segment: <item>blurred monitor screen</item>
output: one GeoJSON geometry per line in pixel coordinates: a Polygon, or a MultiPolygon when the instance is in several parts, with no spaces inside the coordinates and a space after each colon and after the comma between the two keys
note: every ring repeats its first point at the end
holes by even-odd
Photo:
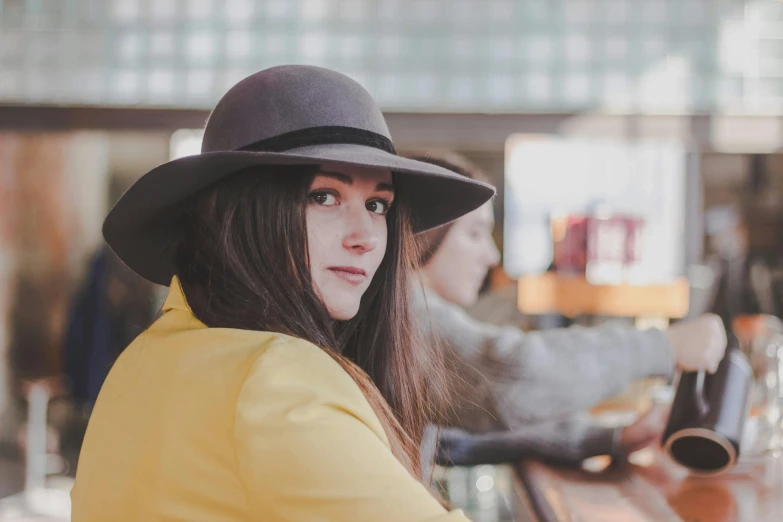
{"type": "Polygon", "coordinates": [[[640,257],[634,269],[632,283],[668,282],[684,273],[684,232],[686,173],[686,151],[680,143],[669,141],[629,141],[518,134],[513,134],[506,140],[505,159],[504,270],[513,277],[544,272],[549,268],[553,258],[552,220],[572,215],[593,216],[629,215],[641,218],[644,224],[640,240],[640,257]]]}

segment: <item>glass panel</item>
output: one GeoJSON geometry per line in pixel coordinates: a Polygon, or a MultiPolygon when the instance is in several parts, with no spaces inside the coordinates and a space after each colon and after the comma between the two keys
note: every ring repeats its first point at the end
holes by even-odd
{"type": "Polygon", "coordinates": [[[140,97],[141,80],[139,71],[132,69],[123,69],[115,72],[111,82],[111,95],[113,99],[122,102],[132,102],[140,97]]]}
{"type": "Polygon", "coordinates": [[[348,36],[344,36],[339,39],[338,47],[338,51],[344,60],[352,62],[358,61],[364,58],[366,47],[360,36],[353,35],[348,36]]]}
{"type": "Polygon", "coordinates": [[[400,36],[394,35],[383,35],[379,37],[376,45],[384,61],[385,62],[398,60],[402,55],[404,48],[404,41],[400,36]]]}
{"type": "Polygon", "coordinates": [[[313,34],[304,34],[299,41],[299,53],[306,62],[316,61],[324,58],[327,52],[327,38],[322,34],[315,33],[313,34]]]}
{"type": "Polygon", "coordinates": [[[134,22],[139,18],[140,12],[139,0],[114,0],[112,7],[112,16],[115,21],[122,23],[130,23],[134,22]]]}
{"type": "Polygon", "coordinates": [[[156,0],[149,2],[148,7],[152,19],[156,22],[168,21],[173,19],[177,13],[177,9],[176,0],[156,0]]]}
{"type": "Polygon", "coordinates": [[[96,71],[100,78],[90,99],[117,100],[122,103],[174,103],[180,106],[207,106],[214,102],[231,78],[279,63],[314,63],[350,72],[378,91],[380,100],[397,108],[433,106],[443,110],[573,110],[650,104],[659,85],[667,107],[690,105],[701,113],[730,105],[736,110],[757,110],[763,98],[766,108],[777,114],[777,79],[782,77],[783,2],[749,0],[644,0],[379,0],[223,0],[0,0],[0,66],[10,79],[4,80],[0,103],[29,82],[27,70],[47,80],[32,80],[35,100],[86,99],[84,91],[73,86],[80,70],[96,71]],[[668,72],[672,59],[685,66],[685,74],[668,72]],[[210,79],[193,87],[192,78],[210,79]]]}
{"type": "Polygon", "coordinates": [[[554,49],[553,42],[547,35],[541,34],[535,34],[528,40],[527,55],[528,59],[533,63],[542,64],[546,64],[552,61],[554,54],[554,49]]]}
{"type": "Polygon", "coordinates": [[[402,80],[399,75],[391,74],[383,74],[376,83],[376,92],[379,99],[383,100],[390,105],[394,105],[400,102],[404,97],[404,89],[402,80]]]}
{"type": "Polygon", "coordinates": [[[497,24],[505,24],[514,23],[516,14],[515,11],[515,3],[509,0],[495,0],[490,3],[488,11],[492,23],[497,24]]]}
{"type": "Polygon", "coordinates": [[[263,41],[263,46],[262,48],[266,55],[275,60],[280,60],[284,56],[286,49],[286,40],[284,35],[280,34],[267,34],[263,41]]]}
{"type": "Polygon", "coordinates": [[[7,71],[0,75],[0,96],[5,99],[14,100],[18,99],[21,97],[23,90],[23,81],[21,71],[7,71]]]}
{"type": "Polygon", "coordinates": [[[530,0],[522,5],[523,13],[523,19],[534,26],[546,24],[550,22],[552,6],[553,2],[550,0],[530,0]]]}
{"type": "Polygon", "coordinates": [[[217,9],[222,12],[225,17],[232,23],[241,24],[250,22],[255,13],[253,0],[227,0],[218,5],[217,9]]]}
{"type": "Polygon", "coordinates": [[[585,26],[592,22],[594,17],[599,14],[594,12],[594,6],[589,2],[585,2],[581,0],[568,0],[563,6],[563,11],[566,23],[571,26],[585,26]]]}
{"type": "Polygon", "coordinates": [[[153,101],[164,100],[174,96],[174,75],[172,71],[163,69],[152,70],[148,76],[148,90],[150,97],[153,101]]]}
{"type": "Polygon", "coordinates": [[[136,32],[126,32],[120,36],[116,42],[116,47],[118,58],[121,63],[131,65],[138,61],[141,56],[142,50],[142,39],[140,34],[136,32]]]}
{"type": "Polygon", "coordinates": [[[463,67],[467,62],[471,62],[476,60],[478,56],[478,43],[472,39],[464,38],[460,38],[452,43],[451,54],[454,61],[459,62],[463,67]]]}
{"type": "Polygon", "coordinates": [[[622,71],[612,71],[605,74],[601,80],[602,99],[604,107],[611,108],[623,108],[629,106],[634,96],[633,89],[633,83],[629,77],[622,71]]]}
{"type": "Polygon", "coordinates": [[[207,19],[212,14],[213,4],[212,0],[187,0],[187,13],[192,19],[201,20],[207,19]]]}
{"type": "Polygon", "coordinates": [[[572,74],[565,77],[564,90],[564,96],[567,103],[574,105],[579,105],[583,104],[589,100],[591,96],[591,85],[590,78],[585,74],[572,74]]]}
{"type": "Polygon", "coordinates": [[[628,40],[616,35],[607,37],[603,44],[603,51],[606,59],[611,62],[617,62],[626,60],[628,58],[630,49],[628,40]]]}
{"type": "Polygon", "coordinates": [[[477,88],[475,80],[469,76],[459,76],[452,79],[449,83],[447,91],[447,94],[450,100],[460,105],[464,104],[473,98],[476,94],[477,88]]]}
{"type": "MultiPolygon", "coordinates": [[[[12,62],[19,62],[22,58],[22,50],[24,43],[25,33],[18,31],[4,29],[0,34],[0,61],[4,64],[9,64],[12,62]]],[[[7,70],[2,73],[5,74],[7,70]]]]}
{"type": "Polygon", "coordinates": [[[288,0],[267,0],[265,3],[265,15],[272,19],[277,19],[288,18],[292,13],[291,4],[294,4],[288,0]]]}
{"type": "Polygon", "coordinates": [[[545,103],[549,101],[552,88],[552,83],[549,75],[542,73],[533,72],[528,76],[525,87],[525,91],[528,99],[532,101],[536,105],[545,103]]]}
{"type": "MultiPolygon", "coordinates": [[[[339,11],[340,15],[343,19],[357,21],[364,20],[367,16],[367,10],[369,3],[363,0],[342,0],[339,11]]],[[[410,4],[405,8],[411,9],[410,4]]]]}
{"type": "Polygon", "coordinates": [[[629,4],[629,0],[606,0],[603,2],[602,21],[606,24],[616,26],[625,26],[631,19],[631,7],[629,4]]]}
{"type": "Polygon", "coordinates": [[[235,31],[227,35],[226,42],[226,55],[229,60],[234,61],[241,61],[246,59],[251,56],[253,44],[253,36],[251,32],[247,31],[235,31]]]}
{"type": "Polygon", "coordinates": [[[189,62],[196,64],[208,64],[212,62],[214,58],[216,50],[216,44],[214,35],[210,32],[203,31],[191,34],[187,37],[186,46],[186,54],[189,62]]]}
{"type": "Polygon", "coordinates": [[[494,75],[488,77],[485,81],[485,90],[488,94],[487,97],[491,103],[499,105],[505,105],[513,101],[517,93],[517,89],[515,83],[512,78],[506,75],[494,75]]]}
{"type": "Polygon", "coordinates": [[[300,7],[300,15],[304,20],[318,21],[326,19],[329,14],[329,2],[326,0],[302,0],[300,7]]]}
{"type": "Polygon", "coordinates": [[[667,44],[664,39],[653,36],[644,39],[642,43],[642,51],[645,59],[657,59],[664,58],[667,53],[667,44]]]}
{"type": "Polygon", "coordinates": [[[149,54],[154,58],[167,58],[173,55],[175,48],[175,36],[170,31],[155,31],[150,37],[149,44],[149,54]]]}
{"type": "Polygon", "coordinates": [[[581,64],[587,62],[591,57],[591,41],[583,34],[572,34],[567,37],[565,42],[566,54],[567,57],[570,61],[581,64]]]}
{"type": "Polygon", "coordinates": [[[24,3],[18,1],[14,2],[4,1],[0,1],[0,27],[16,29],[22,28],[25,22],[25,12],[24,3]]]}
{"type": "Polygon", "coordinates": [[[668,3],[664,0],[646,0],[637,7],[641,10],[641,18],[646,26],[655,25],[662,25],[667,22],[669,14],[668,9],[668,3]]]}
{"type": "Polygon", "coordinates": [[[494,62],[501,65],[511,63],[517,53],[511,38],[500,38],[498,39],[494,39],[490,41],[489,50],[489,58],[494,62]]]}
{"type": "Polygon", "coordinates": [[[189,70],[186,81],[186,92],[189,97],[201,100],[208,100],[212,92],[213,88],[214,76],[212,70],[208,69],[189,70]]]}

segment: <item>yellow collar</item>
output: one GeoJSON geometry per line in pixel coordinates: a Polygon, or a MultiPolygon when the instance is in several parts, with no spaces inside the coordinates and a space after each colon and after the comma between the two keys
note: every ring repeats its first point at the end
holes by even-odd
{"type": "Polygon", "coordinates": [[[169,291],[166,299],[163,305],[163,311],[167,312],[172,309],[182,310],[192,314],[192,312],[186,300],[183,289],[177,276],[173,276],[169,291]]]}

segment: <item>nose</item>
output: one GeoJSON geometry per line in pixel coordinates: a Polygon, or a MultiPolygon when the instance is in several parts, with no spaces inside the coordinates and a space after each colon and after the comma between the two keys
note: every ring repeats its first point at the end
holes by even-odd
{"type": "Polygon", "coordinates": [[[487,262],[490,267],[497,266],[500,262],[500,253],[493,239],[491,237],[488,239],[487,254],[487,262]]]}
{"type": "Polygon", "coordinates": [[[366,253],[371,251],[378,247],[380,240],[377,228],[367,210],[362,205],[346,213],[345,219],[346,221],[345,235],[343,241],[343,247],[355,253],[366,253]]]}

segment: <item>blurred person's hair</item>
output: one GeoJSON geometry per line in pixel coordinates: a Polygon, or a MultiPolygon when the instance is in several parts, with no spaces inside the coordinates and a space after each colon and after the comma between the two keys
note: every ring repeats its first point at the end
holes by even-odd
{"type": "MultiPolygon", "coordinates": [[[[490,183],[488,177],[480,168],[463,156],[453,151],[443,151],[429,152],[422,154],[412,154],[406,155],[408,158],[436,165],[445,168],[470,179],[490,183]]],[[[450,223],[418,235],[419,249],[418,266],[423,266],[427,264],[437,251],[451,227],[452,223],[450,223]]]]}

